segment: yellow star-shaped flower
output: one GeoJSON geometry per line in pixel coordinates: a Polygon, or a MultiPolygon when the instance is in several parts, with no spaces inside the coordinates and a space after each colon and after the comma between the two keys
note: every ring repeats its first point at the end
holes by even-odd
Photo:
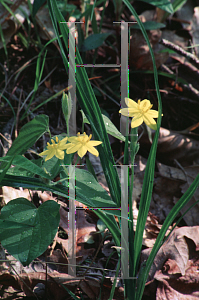
{"type": "Polygon", "coordinates": [[[99,141],[91,141],[92,134],[89,135],[91,136],[86,135],[85,131],[83,134],[77,133],[77,137],[73,136],[68,138],[68,141],[72,143],[66,145],[67,147],[67,154],[69,154],[73,153],[77,151],[78,155],[82,158],[86,153],[88,151],[94,155],[98,157],[99,156],[99,152],[93,147],[99,145],[103,142],[99,141]]]}
{"type": "Polygon", "coordinates": [[[121,110],[118,112],[125,116],[132,117],[133,117],[132,121],[131,122],[131,127],[134,128],[140,126],[144,121],[148,127],[149,126],[152,129],[156,130],[157,129],[157,125],[155,120],[152,118],[158,118],[158,111],[154,110],[151,109],[153,105],[151,104],[149,100],[145,99],[141,101],[139,99],[137,103],[131,99],[127,98],[125,98],[125,102],[128,107],[128,108],[119,109],[121,110]]]}
{"type": "Polygon", "coordinates": [[[60,141],[59,140],[57,136],[56,137],[56,144],[55,142],[52,138],[51,140],[52,144],[51,145],[48,141],[47,144],[47,150],[46,150],[39,154],[40,156],[47,155],[47,158],[46,156],[45,161],[49,160],[50,159],[54,156],[62,160],[64,159],[64,151],[66,148],[66,143],[68,139],[68,137],[65,138],[60,141]]]}

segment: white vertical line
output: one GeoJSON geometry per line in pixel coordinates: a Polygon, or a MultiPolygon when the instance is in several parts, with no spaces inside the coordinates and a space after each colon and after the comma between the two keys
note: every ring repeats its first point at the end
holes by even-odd
{"type": "Polygon", "coordinates": [[[67,23],[69,24],[69,77],[68,84],[69,88],[71,86],[73,87],[68,91],[70,92],[73,105],[72,106],[72,110],[69,122],[69,132],[70,136],[72,136],[76,135],[76,81],[75,77],[76,73],[76,63],[75,58],[76,54],[75,50],[76,50],[75,28],[75,24],[76,23],[72,22],[67,23]]]}
{"type": "Polygon", "coordinates": [[[69,261],[68,268],[68,274],[72,276],[76,277],[76,229],[75,212],[76,214],[75,201],[71,199],[75,199],[75,166],[71,165],[69,165],[69,219],[68,238],[68,263],[69,261]]]}
{"type": "Polygon", "coordinates": [[[122,165],[121,168],[121,264],[122,278],[124,279],[128,279],[129,277],[129,258],[128,260],[129,255],[128,236],[128,165],[122,165]]]}
{"type": "MultiPolygon", "coordinates": [[[[121,25],[121,101],[120,103],[122,108],[126,107],[125,101],[125,97],[128,97],[129,74],[128,73],[128,23],[124,22],[122,22],[121,25]]],[[[120,131],[125,137],[126,135],[126,122],[122,122],[122,116],[120,119],[120,131]]]]}

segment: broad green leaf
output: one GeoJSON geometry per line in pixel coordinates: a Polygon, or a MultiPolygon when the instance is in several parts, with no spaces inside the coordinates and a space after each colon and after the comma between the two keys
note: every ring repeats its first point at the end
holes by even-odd
{"type": "MultiPolygon", "coordinates": [[[[178,10],[185,4],[187,0],[175,0],[172,2],[173,12],[174,13],[178,10]]],[[[162,21],[163,21],[169,16],[169,12],[165,12],[164,17],[163,15],[162,21]]]]}
{"type": "Polygon", "coordinates": [[[1,182],[8,171],[11,165],[14,158],[14,156],[11,156],[10,158],[5,165],[3,170],[0,175],[0,184],[1,182]]]}
{"type": "MultiPolygon", "coordinates": [[[[75,170],[76,186],[76,200],[86,205],[86,206],[95,208],[98,207],[102,208],[103,207],[110,207],[115,208],[116,206],[114,202],[113,202],[108,194],[102,187],[95,179],[92,174],[85,170],[76,168],[75,170]]],[[[66,175],[65,172],[60,173],[63,179],[63,175],[64,173],[66,177],[67,181],[62,183],[67,187],[68,187],[68,179],[69,173],[67,174],[66,175]]],[[[68,167],[67,170],[68,172],[68,167]]]]}
{"type": "Polygon", "coordinates": [[[49,174],[51,178],[51,180],[55,178],[60,172],[61,171],[60,160],[56,157],[55,156],[53,157],[49,160],[43,162],[42,168],[47,171],[48,175],[49,174]]]}
{"type": "Polygon", "coordinates": [[[173,12],[175,12],[181,8],[187,1],[188,0],[174,0],[172,3],[173,8],[173,12]]]}
{"type": "Polygon", "coordinates": [[[171,3],[169,0],[138,0],[141,1],[148,3],[157,7],[171,14],[174,13],[172,4],[171,3]]]}
{"type": "Polygon", "coordinates": [[[58,229],[60,219],[59,210],[60,206],[53,200],[49,200],[45,202],[37,209],[31,202],[24,198],[18,198],[11,201],[5,206],[2,208],[0,218],[0,238],[2,246],[12,255],[24,265],[22,266],[27,266],[33,260],[43,253],[47,248],[52,241],[58,229]]]}
{"type": "Polygon", "coordinates": [[[100,219],[97,221],[97,227],[99,231],[104,232],[107,227],[105,223],[100,219]]]}
{"type": "MultiPolygon", "coordinates": [[[[100,212],[103,214],[106,212],[110,217],[114,215],[121,218],[121,212],[120,208],[117,208],[115,203],[111,199],[105,190],[101,186],[94,178],[90,173],[85,170],[77,169],[81,172],[76,173],[76,198],[71,198],[72,200],[76,200],[85,205],[94,209],[98,207],[100,209],[94,210],[100,212]],[[77,176],[81,176],[81,180],[77,180],[77,176]],[[86,182],[80,182],[83,177],[86,182]],[[90,188],[88,188],[88,183],[90,188]]],[[[58,195],[68,198],[68,187],[66,183],[62,182],[62,184],[54,184],[54,182],[50,184],[44,182],[37,178],[24,177],[18,176],[6,175],[2,181],[2,185],[7,186],[16,187],[14,188],[22,187],[33,190],[50,191],[58,195]]],[[[68,184],[68,175],[66,175],[66,181],[68,184]]]]}
{"type": "Polygon", "coordinates": [[[14,155],[20,154],[24,154],[30,147],[34,145],[37,140],[46,132],[49,131],[49,120],[48,116],[44,115],[38,115],[31,121],[22,127],[17,138],[14,141],[10,149],[8,150],[7,155],[13,156],[14,155]]]}
{"type": "MultiPolygon", "coordinates": [[[[20,155],[16,155],[13,160],[12,163],[14,165],[18,166],[18,169],[20,173],[17,174],[16,170],[15,173],[16,175],[20,175],[21,171],[23,172],[24,169],[28,171],[30,172],[28,174],[26,171],[26,176],[31,176],[32,174],[34,175],[36,174],[41,176],[42,177],[49,179],[51,179],[51,177],[40,167],[35,164],[30,160],[27,159],[27,158],[20,155]]],[[[0,161],[5,161],[7,162],[11,160],[12,156],[7,155],[4,157],[0,157],[0,161]]]]}
{"type": "MultiPolygon", "coordinates": [[[[105,126],[107,133],[122,141],[125,141],[125,138],[118,130],[108,117],[103,114],[102,115],[102,116],[105,126]]],[[[85,123],[91,124],[90,123],[86,117],[82,110],[80,110],[82,114],[84,124],[85,123]]]]}
{"type": "MultiPolygon", "coordinates": [[[[154,21],[147,21],[143,23],[143,25],[146,31],[147,30],[154,30],[162,28],[165,28],[165,24],[156,22],[154,21]]],[[[137,23],[135,25],[134,23],[131,27],[130,25],[130,28],[135,29],[140,29],[140,27],[137,23]]]]}
{"type": "Polygon", "coordinates": [[[89,37],[85,39],[82,45],[81,50],[81,51],[85,51],[83,52],[90,50],[95,49],[102,45],[105,40],[111,33],[100,33],[98,34],[93,34],[89,36],[89,37]]]}
{"type": "Polygon", "coordinates": [[[34,17],[40,8],[46,1],[47,0],[34,0],[32,11],[32,13],[33,17],[34,17]]]}
{"type": "MultiPolygon", "coordinates": [[[[116,208],[116,204],[112,200],[108,194],[100,185],[88,171],[84,170],[76,169],[76,198],[71,200],[76,200],[85,205],[89,207],[93,207],[94,208],[99,207],[104,208],[102,207],[116,208]]],[[[50,191],[64,197],[68,197],[68,174],[65,174],[66,182],[63,181],[62,184],[52,182],[51,184],[44,183],[44,182],[37,178],[23,177],[19,176],[5,175],[1,183],[2,185],[16,187],[22,187],[34,190],[50,191]]],[[[62,177],[63,180],[63,174],[62,177]]]]}

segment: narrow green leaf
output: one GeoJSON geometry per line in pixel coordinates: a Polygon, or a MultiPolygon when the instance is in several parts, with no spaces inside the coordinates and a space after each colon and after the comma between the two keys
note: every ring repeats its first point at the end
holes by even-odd
{"type": "MultiPolygon", "coordinates": [[[[74,80],[76,80],[77,86],[77,98],[80,105],[89,121],[90,122],[93,134],[95,140],[103,141],[103,144],[98,147],[99,154],[103,170],[105,175],[112,199],[120,207],[120,196],[121,194],[119,177],[116,168],[114,168],[114,160],[108,137],[102,117],[98,103],[88,78],[85,68],[76,68],[76,74],[72,74],[75,76],[74,80]]],[[[55,0],[48,0],[48,5],[52,21],[57,37],[61,51],[64,65],[68,72],[68,64],[67,55],[65,54],[63,46],[59,36],[59,30],[61,31],[66,49],[68,49],[68,37],[69,31],[64,19],[57,7],[57,4],[55,0]],[[57,19],[59,22],[59,28],[58,30],[57,23],[57,19]]],[[[76,64],[83,64],[81,57],[79,53],[78,49],[76,49],[76,64]]]]}
{"type": "Polygon", "coordinates": [[[111,215],[107,215],[104,211],[97,209],[98,210],[94,210],[95,214],[104,222],[110,231],[112,235],[115,242],[116,246],[120,247],[121,245],[121,233],[117,223],[116,222],[115,217],[111,215]]]}
{"type": "Polygon", "coordinates": [[[194,194],[196,190],[199,185],[199,174],[198,174],[194,181],[184,194],[178,201],[176,204],[169,213],[165,220],[159,233],[155,243],[150,254],[146,263],[145,269],[144,272],[142,272],[140,280],[140,284],[137,289],[137,292],[138,298],[135,299],[142,299],[138,296],[143,294],[143,292],[145,287],[145,283],[147,279],[148,275],[149,272],[155,257],[159,249],[162,245],[163,240],[165,236],[166,232],[171,224],[172,224],[174,220],[180,211],[188,202],[194,194]]]}
{"type": "Polygon", "coordinates": [[[65,286],[61,284],[62,286],[74,300],[79,300],[79,297],[77,298],[74,293],[73,293],[65,286]]]}
{"type": "MultiPolygon", "coordinates": [[[[131,264],[130,268],[132,268],[131,274],[136,277],[137,275],[139,265],[140,255],[142,247],[143,234],[148,213],[150,205],[153,187],[154,176],[155,162],[157,147],[159,131],[161,123],[162,106],[160,93],[158,81],[158,76],[155,59],[146,31],[135,10],[132,6],[128,0],[122,0],[129,9],[134,16],[136,20],[139,25],[145,39],[149,48],[153,64],[154,76],[155,86],[158,100],[159,108],[158,106],[159,114],[157,124],[157,128],[152,145],[146,167],[141,197],[138,217],[135,235],[134,242],[134,252],[132,253],[131,264]]],[[[126,290],[126,296],[128,295],[129,299],[133,299],[140,300],[142,297],[145,284],[145,281],[141,282],[142,286],[136,287],[136,283],[135,280],[125,280],[126,290]]],[[[130,235],[134,234],[131,229],[130,235]]]]}

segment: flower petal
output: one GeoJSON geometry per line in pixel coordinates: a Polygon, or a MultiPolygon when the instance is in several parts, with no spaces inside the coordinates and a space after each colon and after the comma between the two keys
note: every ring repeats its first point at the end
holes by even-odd
{"type": "Polygon", "coordinates": [[[55,156],[61,160],[65,159],[64,158],[64,151],[60,150],[61,149],[57,149],[55,155],[55,156]]]}
{"type": "Polygon", "coordinates": [[[38,154],[41,156],[46,155],[48,155],[48,154],[50,150],[46,150],[38,154]]]}
{"type": "Polygon", "coordinates": [[[101,141],[97,141],[91,140],[93,141],[90,141],[87,143],[87,147],[89,145],[93,146],[97,146],[103,143],[101,141]]]}
{"type": "Polygon", "coordinates": [[[143,118],[143,119],[146,124],[147,125],[152,124],[156,124],[156,122],[148,113],[144,115],[143,118]]]}
{"type": "Polygon", "coordinates": [[[139,117],[134,117],[131,122],[131,127],[134,128],[140,126],[143,122],[143,117],[141,116],[137,116],[139,117]]]}
{"type": "Polygon", "coordinates": [[[125,98],[125,102],[126,104],[129,108],[138,109],[138,104],[133,100],[129,98],[125,98]]]}
{"type": "Polygon", "coordinates": [[[122,109],[118,112],[125,116],[130,117],[132,117],[136,114],[140,112],[136,107],[136,109],[130,108],[124,108],[122,109]]]}
{"type": "Polygon", "coordinates": [[[150,115],[146,114],[143,116],[144,121],[146,124],[148,126],[152,129],[156,130],[157,129],[157,125],[155,121],[150,115]]]}
{"type": "Polygon", "coordinates": [[[61,145],[66,144],[66,143],[68,139],[68,137],[66,137],[62,139],[59,143],[61,145]]]}
{"type": "Polygon", "coordinates": [[[45,161],[49,160],[50,159],[55,155],[55,151],[50,151],[49,149],[49,152],[46,158],[45,157],[45,161]]]}
{"type": "Polygon", "coordinates": [[[80,143],[78,144],[72,144],[71,142],[71,147],[69,147],[67,148],[67,152],[65,153],[69,154],[73,153],[77,151],[81,148],[82,145],[80,143]]]}
{"type": "Polygon", "coordinates": [[[89,152],[97,157],[99,156],[99,152],[96,150],[98,149],[96,149],[89,143],[88,145],[87,143],[87,148],[89,152]]]}
{"type": "Polygon", "coordinates": [[[63,150],[67,149],[69,144],[62,144],[64,145],[59,145],[58,149],[63,150]]]}
{"type": "Polygon", "coordinates": [[[87,147],[86,146],[82,146],[78,151],[78,155],[82,158],[86,153],[87,151],[87,147]]]}
{"type": "Polygon", "coordinates": [[[158,114],[159,116],[158,111],[154,110],[149,110],[147,113],[147,115],[149,115],[153,118],[158,118],[158,114]]]}
{"type": "Polygon", "coordinates": [[[69,137],[68,140],[70,142],[74,143],[78,142],[78,138],[80,137],[71,136],[73,137],[69,137]]]}

